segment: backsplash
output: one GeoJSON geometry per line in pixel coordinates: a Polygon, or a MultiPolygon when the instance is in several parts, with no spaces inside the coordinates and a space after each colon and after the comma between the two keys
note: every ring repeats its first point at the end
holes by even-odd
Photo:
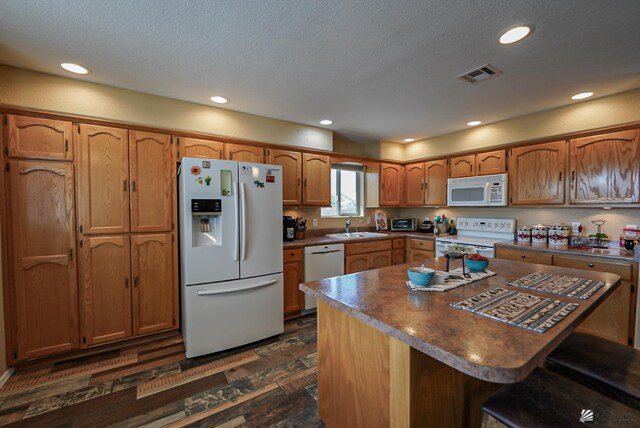
{"type": "MultiPolygon", "coordinates": [[[[299,208],[289,209],[285,207],[283,211],[283,215],[287,216],[308,218],[307,229],[340,229],[344,229],[346,218],[323,218],[320,216],[321,208],[299,208]],[[313,226],[313,218],[318,219],[318,226],[315,228],[313,226]]],[[[384,209],[376,208],[374,209],[365,209],[365,214],[361,217],[354,216],[351,222],[351,228],[359,227],[366,228],[375,227],[374,216],[376,212],[385,212],[388,218],[399,216],[400,209],[384,209]],[[367,224],[366,217],[371,218],[371,223],[367,224]]]]}
{"type": "Polygon", "coordinates": [[[602,231],[609,235],[609,239],[616,240],[622,233],[622,229],[628,224],[635,224],[640,226],[640,209],[622,208],[614,208],[607,210],[600,208],[525,208],[499,207],[443,207],[438,209],[430,208],[404,208],[397,210],[402,217],[413,217],[418,218],[420,222],[427,216],[432,220],[435,214],[445,213],[448,218],[469,217],[512,218],[517,219],[517,226],[543,224],[549,225],[559,223],[570,224],[574,221],[582,222],[584,236],[596,232],[596,226],[591,223],[592,220],[601,219],[607,220],[602,227],[602,231]]]}

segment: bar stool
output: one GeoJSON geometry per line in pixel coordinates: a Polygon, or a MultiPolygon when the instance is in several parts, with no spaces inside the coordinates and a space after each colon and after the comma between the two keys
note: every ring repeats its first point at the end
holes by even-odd
{"type": "Polygon", "coordinates": [[[593,335],[581,333],[573,333],[554,351],[547,358],[545,364],[546,368],[567,378],[584,385],[630,407],[640,410],[640,351],[593,335]]]}
{"type": "Polygon", "coordinates": [[[584,423],[592,422],[596,425],[605,426],[640,426],[640,411],[624,405],[588,388],[542,368],[536,368],[526,379],[518,383],[506,385],[486,400],[482,407],[483,411],[483,428],[513,427],[565,427],[569,426],[584,427],[584,423]]]}

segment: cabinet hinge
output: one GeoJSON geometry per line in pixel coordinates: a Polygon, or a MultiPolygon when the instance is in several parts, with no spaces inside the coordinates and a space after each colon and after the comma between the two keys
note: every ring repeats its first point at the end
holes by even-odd
{"type": "Polygon", "coordinates": [[[68,144],[68,140],[66,138],[65,141],[65,152],[68,152],[69,150],[68,144]]]}
{"type": "Polygon", "coordinates": [[[73,260],[73,250],[71,247],[68,252],[69,260],[73,260]]]}
{"type": "Polygon", "coordinates": [[[81,224],[79,228],[80,233],[83,233],[83,227],[81,224]]]}
{"type": "Polygon", "coordinates": [[[173,320],[173,324],[175,327],[176,323],[176,320],[174,316],[173,320]]]}
{"type": "Polygon", "coordinates": [[[81,241],[79,242],[81,249],[83,246],[83,240],[79,240],[81,241]]]}
{"type": "Polygon", "coordinates": [[[83,336],[83,344],[86,344],[87,343],[86,336],[83,336]]]}
{"type": "Polygon", "coordinates": [[[9,172],[10,170],[10,166],[8,162],[6,165],[6,172],[9,172]]]}
{"type": "Polygon", "coordinates": [[[171,225],[171,230],[174,230],[175,226],[174,222],[172,222],[171,225]]]}
{"type": "Polygon", "coordinates": [[[4,152],[5,156],[8,156],[8,148],[6,145],[4,148],[4,152]]]}
{"type": "Polygon", "coordinates": [[[180,153],[178,149],[177,154],[177,158],[180,158],[180,153]]]}
{"type": "Polygon", "coordinates": [[[4,125],[8,125],[8,119],[7,115],[5,115],[3,116],[4,124],[4,125]]]}
{"type": "Polygon", "coordinates": [[[18,358],[17,351],[14,350],[13,355],[14,359],[17,359],[18,358]]]}
{"type": "Polygon", "coordinates": [[[80,124],[77,124],[77,132],[79,135],[81,131],[80,130],[80,124]]]}
{"type": "Polygon", "coordinates": [[[178,138],[177,137],[176,142],[176,143],[178,147],[180,143],[180,139],[178,138]]]}

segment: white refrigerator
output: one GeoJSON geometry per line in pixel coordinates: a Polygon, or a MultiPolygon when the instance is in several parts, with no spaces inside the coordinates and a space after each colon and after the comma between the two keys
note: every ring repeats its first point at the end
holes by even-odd
{"type": "Polygon", "coordinates": [[[275,335],[283,332],[282,187],[282,170],[280,166],[186,157],[182,161],[179,180],[180,248],[182,329],[187,358],[228,349],[275,335]]]}

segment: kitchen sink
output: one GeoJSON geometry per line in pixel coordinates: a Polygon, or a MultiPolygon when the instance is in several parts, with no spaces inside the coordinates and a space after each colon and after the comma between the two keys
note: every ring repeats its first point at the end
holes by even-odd
{"type": "Polygon", "coordinates": [[[377,237],[383,237],[388,235],[384,233],[372,232],[354,232],[350,233],[340,233],[328,234],[324,236],[335,238],[344,239],[356,238],[377,237]]]}

